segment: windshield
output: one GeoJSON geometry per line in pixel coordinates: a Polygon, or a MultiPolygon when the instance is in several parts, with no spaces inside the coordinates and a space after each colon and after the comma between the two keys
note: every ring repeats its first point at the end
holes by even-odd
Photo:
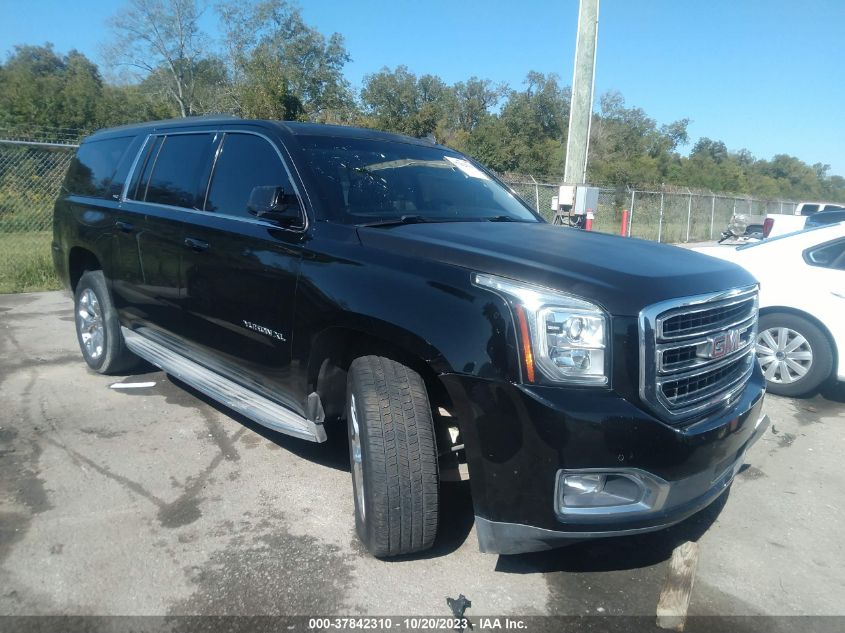
{"type": "Polygon", "coordinates": [[[349,224],[366,224],[412,218],[416,221],[481,221],[485,220],[541,222],[515,194],[461,155],[442,148],[379,140],[307,136],[297,138],[316,178],[326,220],[349,224]]]}

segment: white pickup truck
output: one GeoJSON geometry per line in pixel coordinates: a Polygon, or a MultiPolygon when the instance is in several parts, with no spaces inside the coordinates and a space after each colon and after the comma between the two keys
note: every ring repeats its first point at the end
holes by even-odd
{"type": "Polygon", "coordinates": [[[817,202],[800,202],[795,207],[794,211],[787,213],[768,214],[764,216],[758,215],[737,214],[733,216],[727,229],[723,234],[723,240],[732,237],[753,237],[761,239],[798,231],[804,228],[807,217],[821,211],[845,210],[845,204],[841,203],[817,202]]]}

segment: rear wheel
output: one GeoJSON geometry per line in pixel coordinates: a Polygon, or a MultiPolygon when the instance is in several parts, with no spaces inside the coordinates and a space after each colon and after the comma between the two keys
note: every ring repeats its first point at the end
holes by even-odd
{"type": "Polygon", "coordinates": [[[369,551],[377,557],[392,557],[421,551],[431,547],[437,533],[439,485],[437,453],[432,416],[425,385],[419,374],[399,363],[383,357],[367,356],[354,360],[349,370],[346,410],[357,534],[369,551]]]}
{"type": "Polygon", "coordinates": [[[88,271],[83,274],[78,283],[74,294],[75,320],[78,341],[83,357],[91,369],[103,374],[110,374],[124,372],[138,365],[140,359],[127,349],[121,332],[116,310],[112,302],[102,271],[88,271]]]}
{"type": "Polygon", "coordinates": [[[762,316],[759,321],[759,331],[756,348],[757,357],[767,381],[767,390],[774,394],[793,397],[811,394],[819,388],[832,374],[833,356],[829,340],[817,325],[805,318],[798,315],[787,313],[770,313],[762,316]]]}

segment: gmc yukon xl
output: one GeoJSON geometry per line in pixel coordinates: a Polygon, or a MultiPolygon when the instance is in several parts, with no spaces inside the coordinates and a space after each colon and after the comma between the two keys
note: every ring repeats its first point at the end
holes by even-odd
{"type": "Polygon", "coordinates": [[[82,355],[92,371],[127,374],[143,359],[269,429],[318,443],[344,428],[348,434],[356,531],[370,552],[384,558],[430,548],[439,528],[439,481],[459,470],[468,474],[481,550],[514,554],[583,540],[660,529],[698,512],[725,491],[769,420],[761,414],[765,383],[754,357],[758,290],[754,278],[734,264],[669,246],[551,226],[483,166],[453,150],[423,140],[347,127],[215,117],[158,122],[100,131],[81,144],[55,207],[53,254],[57,270],[74,297],[76,327],[82,355]]]}

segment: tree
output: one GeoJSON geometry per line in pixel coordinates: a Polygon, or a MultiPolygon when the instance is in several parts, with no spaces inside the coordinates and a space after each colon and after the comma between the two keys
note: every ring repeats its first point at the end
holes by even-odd
{"type": "Polygon", "coordinates": [[[90,127],[109,127],[142,121],[158,120],[170,118],[177,116],[174,103],[170,100],[164,100],[152,95],[143,85],[113,85],[105,84],[100,98],[97,103],[96,125],[90,127]]]}
{"type": "Polygon", "coordinates": [[[712,159],[715,163],[723,163],[728,157],[728,150],[724,143],[720,141],[714,141],[705,137],[699,140],[694,146],[689,157],[700,157],[712,159]]]}
{"type": "Polygon", "coordinates": [[[102,95],[103,83],[97,66],[84,55],[72,49],[65,60],[64,79],[61,94],[64,126],[79,130],[90,129],[92,123],[97,121],[97,102],[102,95]]]}
{"type": "Polygon", "coordinates": [[[486,117],[490,116],[490,109],[496,106],[507,91],[506,85],[502,84],[494,85],[490,79],[483,79],[473,76],[465,82],[457,82],[453,88],[454,99],[456,106],[454,113],[456,120],[456,128],[469,133],[473,131],[486,117]]]}
{"type": "Polygon", "coordinates": [[[34,125],[61,128],[70,133],[93,129],[96,125],[97,104],[103,91],[103,83],[96,65],[80,53],[74,50],[64,56],[57,54],[50,43],[43,46],[16,46],[12,55],[0,69],[0,125],[15,127],[34,125]]]}
{"type": "Polygon", "coordinates": [[[349,84],[343,75],[343,68],[350,58],[341,35],[335,32],[327,38],[303,21],[300,9],[283,0],[263,0],[253,4],[229,1],[217,6],[224,29],[225,54],[232,80],[232,96],[237,112],[252,117],[303,118],[323,122],[343,122],[351,120],[354,114],[354,102],[349,84]]]}
{"type": "Polygon", "coordinates": [[[565,140],[569,108],[569,92],[560,88],[554,75],[545,76],[535,72],[529,72],[524,83],[524,90],[510,92],[500,115],[505,131],[503,140],[507,155],[512,157],[509,171],[557,176],[561,173],[565,151],[565,140]]]}
{"type": "Polygon", "coordinates": [[[426,75],[419,78],[405,66],[399,66],[392,70],[385,68],[376,73],[365,76],[361,93],[361,100],[366,118],[362,122],[368,126],[419,137],[434,133],[445,117],[446,105],[451,99],[451,92],[438,76],[426,75]]]}
{"type": "MultiPolygon", "coordinates": [[[[406,67],[384,68],[365,77],[358,107],[342,71],[349,58],[339,33],[327,37],[305,23],[298,9],[284,0],[264,0],[238,5],[232,0],[217,8],[225,28],[222,49],[214,49],[199,28],[199,0],[130,0],[127,11],[113,21],[122,46],[121,58],[137,70],[136,81],[120,84],[105,82],[97,65],[76,50],[62,55],[51,46],[18,45],[0,66],[0,127],[31,131],[33,127],[52,128],[57,138],[76,137],[99,127],[209,112],[232,112],[246,117],[352,123],[420,137],[433,134],[437,141],[473,156],[496,171],[529,174],[554,182],[561,177],[568,123],[570,90],[554,76],[530,71],[519,90],[474,76],[449,86],[435,74],[416,75],[406,67]]],[[[845,202],[845,178],[830,174],[829,164],[808,164],[785,153],[768,160],[757,159],[747,150],[730,151],[724,142],[704,137],[695,142],[687,157],[679,152],[690,142],[686,117],[661,126],[641,108],[627,106],[622,95],[614,91],[601,96],[599,111],[593,115],[588,176],[592,183],[617,186],[666,184],[771,198],[818,199],[845,202]]]]}
{"type": "Polygon", "coordinates": [[[200,30],[199,21],[203,12],[195,0],[128,0],[127,5],[110,19],[110,25],[114,33],[114,40],[107,51],[114,65],[132,68],[139,79],[152,78],[175,103],[180,116],[186,117],[197,113],[197,72],[208,40],[200,30]]]}

